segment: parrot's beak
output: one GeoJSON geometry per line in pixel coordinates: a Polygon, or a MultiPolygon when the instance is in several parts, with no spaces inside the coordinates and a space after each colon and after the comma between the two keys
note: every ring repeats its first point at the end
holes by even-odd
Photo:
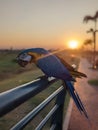
{"type": "Polygon", "coordinates": [[[28,63],[27,61],[19,60],[17,61],[18,63],[21,67],[25,67],[28,63]]]}

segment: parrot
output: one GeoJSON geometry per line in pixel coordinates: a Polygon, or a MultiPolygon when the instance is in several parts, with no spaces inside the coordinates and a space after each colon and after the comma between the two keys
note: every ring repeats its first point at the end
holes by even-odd
{"type": "MultiPolygon", "coordinates": [[[[76,81],[70,73],[69,68],[64,65],[58,57],[51,53],[47,50],[43,48],[28,48],[30,49],[26,49],[20,52],[17,57],[17,61],[20,66],[24,67],[28,64],[31,63],[35,63],[37,66],[38,67],[42,70],[47,77],[53,77],[59,79],[60,79],[64,82],[67,87],[67,89],[74,101],[77,107],[81,114],[84,113],[85,116],[88,120],[88,115],[86,110],[81,100],[72,83],[72,81],[74,82],[76,81]]],[[[75,70],[71,67],[70,66],[71,70],[73,70],[73,71],[75,70]]]]}

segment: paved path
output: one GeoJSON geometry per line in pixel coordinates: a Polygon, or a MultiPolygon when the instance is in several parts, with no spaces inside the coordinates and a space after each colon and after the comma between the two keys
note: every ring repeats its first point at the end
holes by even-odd
{"type": "Polygon", "coordinates": [[[88,78],[84,79],[79,79],[75,85],[75,87],[83,102],[88,112],[89,118],[90,116],[91,124],[92,124],[91,127],[85,117],[81,115],[75,105],[73,105],[73,107],[70,121],[68,130],[98,130],[98,87],[91,86],[87,83],[88,79],[97,78],[98,80],[98,71],[93,70],[89,68],[91,66],[87,61],[86,59],[81,59],[80,65],[79,67],[79,71],[83,72],[87,74],[88,78]]]}

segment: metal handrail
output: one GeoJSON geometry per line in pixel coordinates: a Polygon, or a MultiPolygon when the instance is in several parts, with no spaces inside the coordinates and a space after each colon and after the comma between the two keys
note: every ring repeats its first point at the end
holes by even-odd
{"type": "MultiPolygon", "coordinates": [[[[0,93],[0,117],[1,117],[8,113],[12,110],[19,106],[19,105],[23,103],[27,100],[34,96],[43,90],[56,81],[59,81],[56,79],[54,79],[50,81],[49,82],[47,78],[41,78],[43,79],[38,79],[30,82],[23,85],[21,85],[15,88],[2,93],[0,93]]],[[[22,129],[38,114],[43,108],[49,104],[54,97],[57,97],[55,105],[42,121],[40,123],[36,128],[36,130],[41,130],[43,126],[44,126],[51,116],[52,116],[51,127],[51,129],[57,130],[56,129],[60,128],[60,130],[62,130],[62,118],[64,101],[66,92],[63,86],[60,87],[60,88],[53,93],[46,99],[34,109],[28,114],[20,121],[14,126],[10,129],[13,130],[18,130],[22,129]]]]}

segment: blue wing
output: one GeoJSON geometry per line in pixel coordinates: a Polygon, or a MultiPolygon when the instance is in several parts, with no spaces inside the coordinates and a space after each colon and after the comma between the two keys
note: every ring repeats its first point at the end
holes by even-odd
{"type": "Polygon", "coordinates": [[[70,94],[72,97],[76,105],[80,112],[81,114],[83,112],[86,118],[88,119],[88,116],[83,104],[79,96],[71,82],[67,81],[65,81],[65,83],[70,93],[70,94]]]}
{"type": "Polygon", "coordinates": [[[38,66],[46,75],[51,77],[51,76],[61,79],[71,81],[75,81],[72,77],[69,72],[65,67],[60,61],[58,58],[53,55],[48,55],[50,56],[47,56],[43,58],[38,60],[37,64],[38,66]]]}

